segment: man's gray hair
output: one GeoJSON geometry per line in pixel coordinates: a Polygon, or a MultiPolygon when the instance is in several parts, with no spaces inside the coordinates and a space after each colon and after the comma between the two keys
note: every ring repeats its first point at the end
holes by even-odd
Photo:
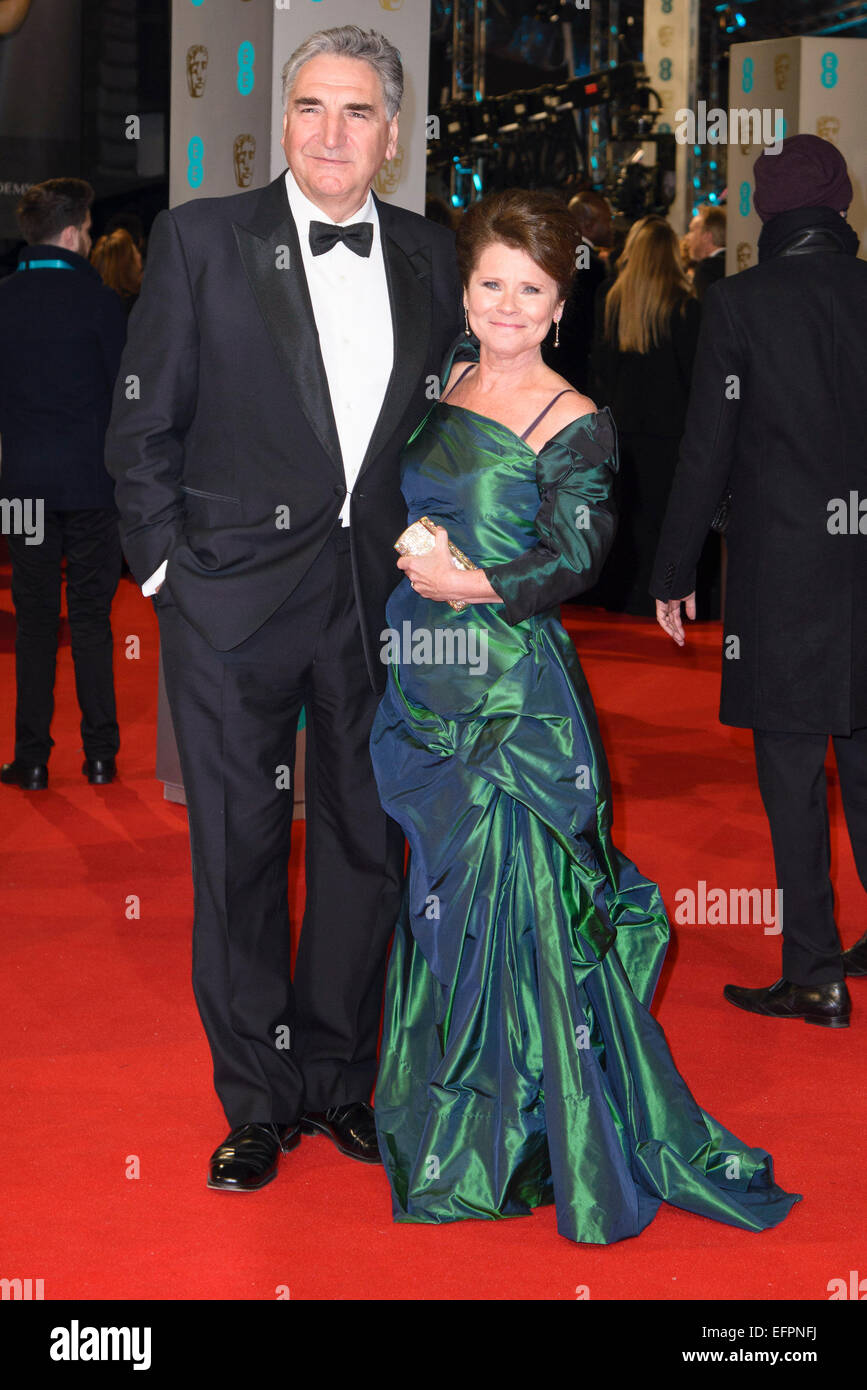
{"type": "Polygon", "coordinates": [[[374,68],[381,79],[388,120],[392,120],[400,109],[404,88],[404,76],[400,53],[383,35],[374,30],[365,30],[352,24],[316,32],[298,47],[282,68],[282,91],[284,111],[301,67],[313,58],[323,55],[350,57],[364,60],[374,68]]]}

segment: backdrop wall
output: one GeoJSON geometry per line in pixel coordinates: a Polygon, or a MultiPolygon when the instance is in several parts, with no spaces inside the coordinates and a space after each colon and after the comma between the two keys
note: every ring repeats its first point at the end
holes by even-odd
{"type": "MultiPolygon", "coordinates": [[[[812,133],[834,142],[846,158],[854,195],[847,219],[861,239],[860,257],[867,258],[867,104],[863,98],[867,85],[867,41],[860,39],[826,38],[791,38],[733,45],[730,53],[729,108],[782,109],[785,135],[812,133]]],[[[727,275],[757,263],[757,243],[762,224],[753,206],[753,164],[761,151],[759,143],[728,145],[727,275]]]]}

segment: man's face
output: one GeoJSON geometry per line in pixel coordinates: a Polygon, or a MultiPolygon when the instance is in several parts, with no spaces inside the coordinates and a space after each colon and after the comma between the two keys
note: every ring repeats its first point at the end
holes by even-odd
{"type": "Polygon", "coordinates": [[[318,55],[300,69],[293,91],[289,93],[283,125],[282,145],[290,170],[307,198],[339,222],[359,209],[367,197],[373,179],[385,160],[392,159],[397,147],[398,117],[388,122],[381,80],[373,67],[364,60],[344,56],[318,55]]]}
{"type": "Polygon", "coordinates": [[[695,215],[690,223],[686,238],[688,251],[692,261],[697,262],[709,256],[715,249],[711,235],[706,229],[703,221],[700,216],[695,215]]]}

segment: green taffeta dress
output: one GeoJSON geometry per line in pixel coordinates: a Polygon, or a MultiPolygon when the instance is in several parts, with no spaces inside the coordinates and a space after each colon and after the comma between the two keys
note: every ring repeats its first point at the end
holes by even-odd
{"type": "Polygon", "coordinates": [[[373,728],[370,748],[383,805],[405,830],[412,857],[388,972],[381,1060],[375,1098],[379,1143],[398,1221],[433,1223],[524,1215],[537,1205],[555,1202],[559,1233],[578,1242],[609,1243],[640,1233],[663,1202],[755,1232],[778,1224],[799,1198],[775,1185],[770,1155],[741,1141],[699,1107],[674,1064],[662,1030],[648,1011],[670,935],[661,894],[612,843],[610,779],[590,694],[572,643],[558,619],[558,603],[595,582],[616,525],[610,499],[617,458],[616,430],[607,409],[583,417],[553,436],[537,454],[506,426],[442,401],[434,406],[405,449],[402,482],[411,521],[427,514],[481,568],[504,603],[468,605],[463,611],[421,598],[404,578],[390,598],[382,650],[390,662],[388,685],[373,728]]]}

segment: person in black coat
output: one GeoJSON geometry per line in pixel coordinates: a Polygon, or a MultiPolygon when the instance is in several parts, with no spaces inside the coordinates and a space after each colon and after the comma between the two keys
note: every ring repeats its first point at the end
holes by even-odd
{"type": "Polygon", "coordinates": [[[593,341],[597,290],[607,277],[607,265],[597,248],[610,249],[612,242],[612,213],[608,200],[590,189],[577,194],[569,203],[569,210],[575,220],[577,232],[576,270],[554,341],[550,337],[543,348],[543,357],[547,365],[558,372],[579,392],[587,394],[589,387],[589,362],[593,341]]]}
{"type": "Polygon", "coordinates": [[[113,654],[110,612],[121,571],[121,553],[112,481],[103,464],[104,439],[127,323],[118,297],[105,287],[89,262],[92,187],[80,179],[54,179],[31,187],[18,205],[17,215],[27,246],[20,254],[17,272],[0,283],[0,490],[12,562],[12,594],[17,620],[15,758],[0,770],[0,781],[34,791],[47,787],[63,559],[66,563],[66,594],[84,755],[83,772],[93,784],[113,781],[119,741],[113,678],[113,654]]]}
{"type": "Polygon", "coordinates": [[[755,163],[755,206],[763,221],[758,265],[717,284],[707,293],[685,435],[651,582],[660,624],[682,646],[681,603],[692,617],[696,561],[708,526],[726,496],[728,561],[720,714],[722,723],[753,729],[757,771],[773,842],[778,887],[782,892],[782,978],[767,989],[724,988],[730,1003],[754,1012],[836,1027],[849,1024],[850,1001],[843,973],[867,974],[865,940],[844,958],[834,916],[824,764],[829,736],[833,739],[847,823],[859,876],[867,889],[867,501],[867,368],[867,266],[856,258],[858,239],[842,215],[853,195],[844,160],[833,145],[810,134],[788,138],[777,155],[763,153],[755,163]]]}
{"type": "Polygon", "coordinates": [[[381,657],[386,599],[401,577],[393,547],[407,520],[399,479],[399,453],[435,397],[442,359],[463,324],[453,231],[372,196],[372,178],[396,150],[403,77],[399,54],[383,36],[350,25],[312,36],[284,67],[284,147],[289,169],[263,189],[191,202],[159,215],[151,234],[142,294],[133,312],[121,376],[141,381],[139,399],[118,388],[108,446],[129,565],[158,612],[166,684],[187,796],[195,890],[194,989],[214,1061],[214,1081],[232,1130],[211,1158],[207,1185],[221,1190],[256,1191],[275,1176],[279,1157],[306,1133],[325,1133],[347,1156],[380,1161],[369,1094],[374,1081],[387,947],[400,906],[405,841],[379,802],[367,742],[388,669],[381,657]],[[289,780],[300,708],[306,710],[306,905],[295,972],[291,979],[287,881],[293,800],[289,780]]]}
{"type": "Polygon", "coordinates": [[[701,311],[682,270],[676,233],[664,219],[651,215],[636,222],[628,234],[615,282],[603,285],[598,292],[591,369],[591,394],[600,404],[609,406],[618,425],[621,467],[617,497],[619,520],[617,534],[603,574],[592,595],[610,609],[650,617],[655,611],[647,588],[675,466],[684,422],[701,311]]]}

